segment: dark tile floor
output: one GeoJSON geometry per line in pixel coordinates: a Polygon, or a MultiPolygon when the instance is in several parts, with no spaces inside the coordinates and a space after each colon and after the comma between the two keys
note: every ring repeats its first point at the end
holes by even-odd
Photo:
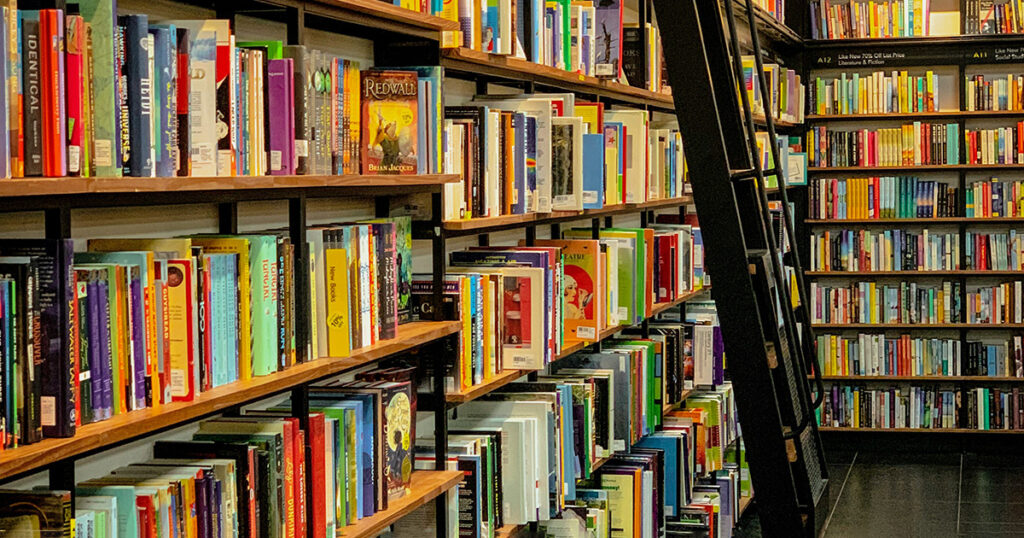
{"type": "MultiPolygon", "coordinates": [[[[824,538],[869,537],[968,537],[1024,536],[1024,458],[1000,454],[985,455],[965,453],[926,454],[916,453],[899,454],[862,452],[831,452],[828,457],[831,485],[827,502],[821,504],[827,518],[824,538]]],[[[743,538],[761,537],[755,509],[746,514],[737,529],[736,536],[743,538]]]]}

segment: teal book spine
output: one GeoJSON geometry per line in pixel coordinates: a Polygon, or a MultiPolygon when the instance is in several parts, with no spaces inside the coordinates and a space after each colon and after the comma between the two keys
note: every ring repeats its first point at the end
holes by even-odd
{"type": "Polygon", "coordinates": [[[117,124],[115,74],[114,36],[116,16],[113,0],[78,0],[79,11],[86,22],[91,25],[93,54],[92,80],[94,93],[93,100],[94,159],[97,177],[118,177],[122,175],[122,169],[118,151],[121,146],[119,129],[117,124]]]}
{"type": "Polygon", "coordinates": [[[277,294],[276,275],[273,270],[276,263],[276,236],[247,236],[250,242],[250,284],[252,320],[253,376],[260,376],[274,373],[277,369],[277,326],[278,298],[277,294]]]}

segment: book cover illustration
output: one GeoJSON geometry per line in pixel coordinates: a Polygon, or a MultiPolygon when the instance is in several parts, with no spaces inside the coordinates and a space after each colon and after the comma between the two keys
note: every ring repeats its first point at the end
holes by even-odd
{"type": "Polygon", "coordinates": [[[582,190],[582,144],[583,122],[580,117],[570,117],[566,118],[552,118],[552,209],[557,210],[582,210],[583,195],[582,190]]]}
{"type": "Polygon", "coordinates": [[[385,390],[386,399],[383,403],[385,418],[385,437],[387,445],[387,457],[386,468],[388,497],[392,499],[403,497],[409,486],[413,469],[413,457],[412,416],[414,412],[411,401],[411,385],[407,382],[389,383],[384,386],[391,390],[385,390]]]}
{"type": "Polygon", "coordinates": [[[621,72],[622,7],[621,0],[598,0],[596,7],[596,19],[595,32],[596,36],[595,51],[595,75],[599,77],[606,77],[617,78],[621,72]]]}
{"type": "Polygon", "coordinates": [[[361,85],[362,104],[361,125],[362,138],[361,157],[363,174],[416,174],[418,165],[417,147],[418,119],[418,82],[416,73],[400,71],[363,71],[361,85]]]}

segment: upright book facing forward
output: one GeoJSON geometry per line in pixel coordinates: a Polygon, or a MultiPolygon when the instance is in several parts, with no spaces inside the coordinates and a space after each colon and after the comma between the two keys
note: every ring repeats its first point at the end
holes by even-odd
{"type": "Polygon", "coordinates": [[[374,174],[407,175],[416,174],[418,165],[417,147],[418,123],[418,78],[415,72],[370,70],[362,72],[361,91],[362,100],[361,151],[362,170],[364,174],[374,174]]]}

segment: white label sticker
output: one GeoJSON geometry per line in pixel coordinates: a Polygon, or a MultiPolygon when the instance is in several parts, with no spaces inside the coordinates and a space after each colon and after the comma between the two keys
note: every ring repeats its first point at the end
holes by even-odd
{"type": "Polygon", "coordinates": [[[81,150],[80,146],[72,145],[68,147],[68,173],[75,173],[79,172],[80,168],[81,150]]]}
{"type": "Polygon", "coordinates": [[[309,152],[308,151],[308,141],[304,139],[295,139],[295,152],[297,157],[307,157],[309,152]]]}
{"type": "Polygon", "coordinates": [[[40,398],[40,418],[42,426],[47,427],[56,426],[56,406],[55,397],[51,396],[44,396],[40,398]]]}
{"type": "Polygon", "coordinates": [[[577,337],[581,339],[596,339],[596,332],[594,327],[589,327],[581,326],[577,328],[577,337]]]}
{"type": "Polygon", "coordinates": [[[97,139],[94,143],[95,149],[94,159],[96,166],[103,167],[112,166],[112,141],[110,140],[97,139]]]}
{"type": "Polygon", "coordinates": [[[584,190],[582,194],[584,203],[597,203],[598,199],[598,195],[597,191],[590,191],[584,190]]]}
{"type": "Polygon", "coordinates": [[[271,166],[271,170],[278,171],[282,169],[282,152],[279,150],[271,150],[270,155],[271,166]]]}

